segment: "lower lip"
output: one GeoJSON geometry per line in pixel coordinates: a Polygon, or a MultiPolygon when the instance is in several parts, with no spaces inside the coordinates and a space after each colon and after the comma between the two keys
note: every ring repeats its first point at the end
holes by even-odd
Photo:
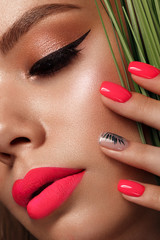
{"type": "Polygon", "coordinates": [[[51,214],[54,211],[61,206],[62,203],[68,199],[74,190],[80,182],[84,174],[84,170],[82,172],[60,179],[56,181],[52,184],[46,188],[38,195],[31,200],[29,202],[27,206],[27,211],[29,216],[33,219],[39,219],[44,218],[51,214]]]}

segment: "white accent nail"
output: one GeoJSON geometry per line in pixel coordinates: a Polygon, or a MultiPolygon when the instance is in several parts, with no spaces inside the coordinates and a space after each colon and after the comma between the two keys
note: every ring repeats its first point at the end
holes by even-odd
{"type": "Polygon", "coordinates": [[[103,147],[108,148],[114,150],[121,151],[128,147],[128,141],[124,138],[118,135],[108,132],[103,132],[105,133],[102,133],[99,139],[99,144],[103,147]]]}

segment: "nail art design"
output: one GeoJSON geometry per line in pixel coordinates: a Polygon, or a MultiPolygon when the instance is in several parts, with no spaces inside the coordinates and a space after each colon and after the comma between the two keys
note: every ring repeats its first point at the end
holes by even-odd
{"type": "Polygon", "coordinates": [[[128,147],[128,141],[124,138],[118,135],[108,132],[103,132],[105,133],[102,133],[99,139],[99,144],[104,147],[114,150],[121,151],[128,147]]]}

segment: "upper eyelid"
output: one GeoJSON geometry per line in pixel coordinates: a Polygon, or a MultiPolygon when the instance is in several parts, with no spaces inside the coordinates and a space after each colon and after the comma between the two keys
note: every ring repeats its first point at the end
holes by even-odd
{"type": "Polygon", "coordinates": [[[32,68],[36,65],[41,63],[42,62],[50,56],[52,56],[57,55],[55,54],[61,52],[65,49],[69,49],[71,46],[71,48],[75,48],[80,45],[81,41],[82,43],[83,41],[87,36],[90,32],[92,30],[88,30],[90,31],[86,31],[88,32],[86,33],[78,39],[72,42],[57,50],[53,52],[42,58],[33,64],[32,68]]]}

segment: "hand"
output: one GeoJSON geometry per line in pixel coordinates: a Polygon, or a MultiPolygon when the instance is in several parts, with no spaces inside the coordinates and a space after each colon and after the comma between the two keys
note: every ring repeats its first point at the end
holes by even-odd
{"type": "MultiPolygon", "coordinates": [[[[103,82],[100,90],[104,104],[110,109],[116,113],[132,120],[143,123],[159,130],[160,130],[160,101],[152,99],[141,94],[133,92],[131,93],[119,85],[109,82],[103,82]]],[[[102,150],[105,154],[112,158],[137,168],[145,170],[158,176],[160,176],[160,148],[140,143],[129,141],[117,135],[110,133],[103,133],[100,138],[99,142],[102,150]]],[[[118,190],[123,193],[123,197],[128,200],[137,204],[157,210],[160,210],[160,186],[131,181],[129,180],[120,180],[118,186],[118,190]]],[[[138,62],[131,62],[128,69],[132,74],[132,78],[136,83],[149,91],[160,95],[160,71],[156,68],[150,65],[138,62]]]]}

